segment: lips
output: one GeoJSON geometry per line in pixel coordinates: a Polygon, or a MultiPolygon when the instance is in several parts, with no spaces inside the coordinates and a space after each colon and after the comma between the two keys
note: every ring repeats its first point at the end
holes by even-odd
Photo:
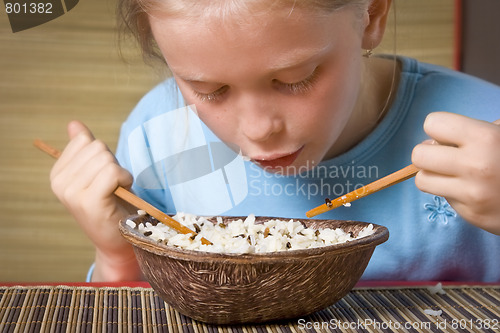
{"type": "Polygon", "coordinates": [[[290,154],[284,155],[274,158],[257,159],[253,159],[254,162],[258,164],[263,168],[268,169],[281,169],[290,166],[297,158],[301,152],[303,148],[302,146],[301,148],[294,152],[290,154]]]}

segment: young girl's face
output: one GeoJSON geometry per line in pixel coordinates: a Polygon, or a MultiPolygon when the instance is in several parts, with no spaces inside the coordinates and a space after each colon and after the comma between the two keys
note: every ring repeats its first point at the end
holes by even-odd
{"type": "Polygon", "coordinates": [[[360,90],[361,70],[361,38],[363,27],[363,19],[355,9],[348,7],[332,13],[320,13],[298,8],[284,8],[271,10],[246,17],[240,16],[219,18],[211,16],[174,17],[158,12],[151,13],[150,22],[153,34],[187,103],[195,105],[199,116],[221,140],[232,146],[237,146],[241,152],[269,171],[293,174],[305,167],[310,168],[325,159],[332,157],[344,148],[341,133],[346,129],[356,104],[360,90]]]}

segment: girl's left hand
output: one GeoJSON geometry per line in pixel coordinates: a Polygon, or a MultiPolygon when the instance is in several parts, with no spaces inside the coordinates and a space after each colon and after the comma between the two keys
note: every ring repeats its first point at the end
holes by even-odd
{"type": "Polygon", "coordinates": [[[469,118],[465,116],[444,112],[436,112],[428,115],[424,123],[424,130],[434,141],[421,143],[415,147],[412,154],[412,162],[421,170],[416,176],[415,183],[420,190],[444,197],[457,213],[472,224],[489,232],[500,235],[500,119],[492,123],[469,118]]]}

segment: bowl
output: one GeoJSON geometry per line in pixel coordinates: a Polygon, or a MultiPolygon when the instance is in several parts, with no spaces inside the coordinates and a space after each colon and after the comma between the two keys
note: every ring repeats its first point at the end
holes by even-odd
{"type": "MultiPolygon", "coordinates": [[[[179,312],[196,320],[212,324],[230,324],[257,323],[295,318],[307,315],[330,306],[346,295],[355,285],[363,273],[376,246],[386,241],[389,236],[387,228],[373,224],[374,234],[350,242],[317,248],[266,253],[244,254],[213,253],[182,249],[156,242],[130,226],[124,220],[119,223],[120,231],[126,240],[132,244],[144,277],[163,300],[179,312]]],[[[293,219],[300,221],[308,228],[340,228],[355,235],[370,223],[355,221],[300,219],[293,219]]],[[[148,215],[135,215],[127,218],[137,223],[149,221],[153,224],[160,223],[148,215]]],[[[223,217],[223,222],[228,223],[245,217],[223,217]]],[[[256,223],[262,223],[272,217],[256,217],[256,223]]]]}

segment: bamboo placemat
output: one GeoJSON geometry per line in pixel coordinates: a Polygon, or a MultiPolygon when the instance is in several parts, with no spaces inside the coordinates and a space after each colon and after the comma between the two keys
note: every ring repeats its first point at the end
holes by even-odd
{"type": "Polygon", "coordinates": [[[283,322],[254,325],[230,326],[217,326],[200,323],[180,314],[160,299],[152,289],[140,287],[117,287],[27,286],[0,287],[0,332],[227,332],[298,332],[302,331],[315,332],[407,332],[498,332],[500,328],[500,286],[486,286],[444,287],[445,294],[432,293],[427,287],[381,288],[356,288],[336,304],[309,316],[283,322]],[[441,315],[429,314],[429,310],[442,311],[441,315]]]}

